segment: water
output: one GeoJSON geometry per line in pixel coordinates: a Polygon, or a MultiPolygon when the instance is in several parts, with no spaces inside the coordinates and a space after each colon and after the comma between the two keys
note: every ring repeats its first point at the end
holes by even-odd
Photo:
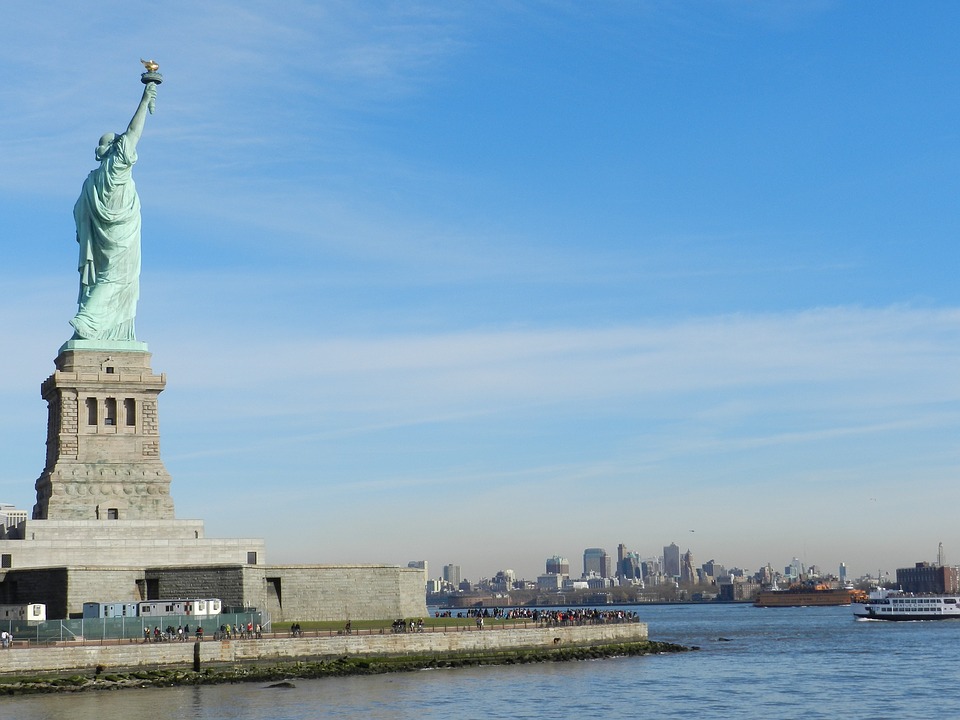
{"type": "Polygon", "coordinates": [[[427,720],[479,718],[573,718],[641,715],[660,718],[799,718],[874,717],[921,718],[956,715],[960,709],[960,693],[957,684],[960,661],[960,621],[898,623],[854,622],[849,608],[790,608],[758,609],[748,606],[694,606],[637,607],[650,629],[651,638],[702,647],[700,652],[583,662],[416,672],[380,676],[296,681],[294,689],[267,689],[259,683],[195,688],[166,688],[0,699],[0,718],[22,720],[125,720],[146,716],[153,720],[310,720],[317,718],[427,720]]]}

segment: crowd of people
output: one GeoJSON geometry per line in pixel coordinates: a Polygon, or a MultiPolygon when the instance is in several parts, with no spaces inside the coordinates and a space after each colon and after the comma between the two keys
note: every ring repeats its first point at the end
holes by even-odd
{"type": "Polygon", "coordinates": [[[180,625],[175,628],[171,625],[165,628],[162,632],[160,626],[155,626],[152,631],[149,627],[144,627],[143,631],[144,635],[144,642],[163,642],[174,641],[183,642],[189,638],[190,629],[190,625],[180,625]]]}
{"type": "Polygon", "coordinates": [[[262,628],[259,623],[255,624],[251,621],[246,624],[238,623],[231,626],[229,623],[221,625],[215,635],[215,639],[223,639],[227,640],[234,639],[262,639],[262,628]]]}
{"type": "MultiPolygon", "coordinates": [[[[473,608],[466,611],[466,617],[476,618],[478,628],[482,628],[482,619],[529,620],[544,627],[596,624],[606,624],[630,622],[640,622],[637,612],[620,610],[606,610],[581,608],[562,610],[552,610],[536,608],[496,608],[473,608]]],[[[450,617],[450,613],[442,614],[437,612],[436,617],[450,617]]],[[[457,617],[463,617],[462,613],[458,612],[457,617]]]]}
{"type": "Polygon", "coordinates": [[[398,619],[392,623],[392,632],[396,633],[419,632],[424,632],[424,623],[423,619],[412,620],[398,619]]]}
{"type": "MultiPolygon", "coordinates": [[[[214,640],[245,639],[262,638],[262,626],[258,623],[249,622],[245,625],[241,623],[232,624],[226,623],[221,625],[214,633],[214,640]]],[[[144,642],[184,642],[190,639],[190,624],[183,624],[175,628],[171,625],[161,632],[160,626],[155,626],[152,631],[149,627],[144,627],[144,642]]],[[[204,637],[204,628],[198,624],[194,634],[195,640],[202,641],[204,637]]]]}

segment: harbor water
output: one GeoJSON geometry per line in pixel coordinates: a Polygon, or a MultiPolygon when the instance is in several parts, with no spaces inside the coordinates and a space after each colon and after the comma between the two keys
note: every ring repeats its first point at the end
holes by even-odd
{"type": "Polygon", "coordinates": [[[128,720],[137,716],[156,720],[311,720],[315,718],[377,719],[562,718],[642,716],[662,718],[834,718],[843,716],[917,718],[954,716],[960,709],[960,621],[890,623],[854,621],[848,607],[760,609],[745,605],[632,606],[649,625],[651,638],[700,648],[698,652],[579,662],[425,671],[377,676],[295,681],[295,688],[268,688],[262,683],[176,688],[146,689],[0,698],[0,717],[21,720],[128,720]]]}

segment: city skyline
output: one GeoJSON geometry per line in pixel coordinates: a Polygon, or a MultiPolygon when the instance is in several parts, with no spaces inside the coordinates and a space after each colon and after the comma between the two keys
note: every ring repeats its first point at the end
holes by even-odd
{"type": "Polygon", "coordinates": [[[159,401],[163,454],[178,518],[203,518],[208,537],[263,537],[269,563],[457,563],[468,579],[508,568],[533,579],[551,554],[578,560],[584,548],[655,550],[672,541],[699,559],[754,569],[795,556],[833,570],[845,561],[851,576],[908,566],[960,545],[952,508],[960,504],[960,287],[956,281],[960,142],[954,28],[960,6],[849,3],[390,3],[288,2],[282,14],[252,2],[167,3],[150,11],[107,0],[94,12],[67,2],[4,7],[0,198],[5,256],[4,350],[0,357],[0,500],[30,511],[44,459],[46,407],[39,393],[76,310],[77,248],[71,211],[102,133],[122,131],[141,92],[139,58],[155,58],[165,78],[140,143],[134,173],[143,207],[143,269],[136,330],[168,384],[159,401]]]}
{"type": "MultiPolygon", "coordinates": [[[[702,561],[694,560],[693,571],[709,566],[723,569],[724,573],[711,575],[715,581],[734,571],[739,575],[752,577],[766,568],[783,577],[796,576],[813,571],[818,576],[829,576],[843,580],[867,577],[882,577],[893,576],[896,570],[921,564],[952,566],[942,554],[926,555],[899,567],[887,567],[867,568],[854,576],[848,570],[847,563],[841,561],[834,567],[829,567],[817,562],[795,556],[787,558],[776,558],[757,566],[749,567],[712,556],[707,552],[708,559],[702,561]]],[[[449,582],[446,573],[447,567],[457,567],[459,579],[473,584],[483,580],[488,580],[503,572],[513,572],[517,580],[535,581],[538,576],[544,574],[559,574],[575,579],[591,576],[617,578],[624,574],[613,564],[610,573],[606,575],[583,566],[578,573],[575,563],[572,567],[567,557],[555,555],[543,559],[539,572],[531,576],[516,572],[512,567],[498,563],[494,558],[480,572],[473,574],[461,572],[462,568],[455,560],[448,563],[440,573],[430,573],[428,565],[426,578],[449,582]]],[[[690,579],[683,577],[682,559],[689,553],[696,557],[689,547],[676,554],[676,572],[673,572],[667,551],[670,546],[663,546],[664,554],[650,553],[626,547],[641,563],[655,563],[657,571],[665,577],[675,577],[685,585],[690,579]]],[[[408,566],[422,567],[426,561],[409,561],[408,566]]],[[[581,552],[601,551],[605,552],[605,548],[586,548],[581,552]]],[[[612,555],[606,552],[606,557],[612,559],[612,555]]]]}

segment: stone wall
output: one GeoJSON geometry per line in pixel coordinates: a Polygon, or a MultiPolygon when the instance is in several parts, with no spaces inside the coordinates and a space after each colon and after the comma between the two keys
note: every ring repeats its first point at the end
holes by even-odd
{"type": "MultiPolygon", "coordinates": [[[[144,573],[146,581],[156,581],[158,590],[156,594],[158,598],[217,598],[221,600],[224,607],[240,607],[248,605],[244,593],[243,566],[227,566],[151,568],[144,573]]],[[[261,578],[263,571],[259,570],[261,578]]]]}
{"type": "Polygon", "coordinates": [[[165,376],[152,373],[149,353],[143,351],[127,352],[116,350],[69,348],[64,347],[56,359],[57,370],[41,385],[41,393],[48,404],[48,431],[46,464],[36,483],[37,499],[32,512],[35,519],[174,519],[174,507],[170,491],[171,478],[160,458],[157,398],[166,385],[165,376]]]}
{"type": "Polygon", "coordinates": [[[120,520],[116,521],[82,520],[27,520],[22,523],[21,533],[26,540],[35,541],[69,541],[76,542],[90,539],[120,541],[156,539],[204,539],[204,521],[197,519],[178,519],[176,520],[120,520]]]}
{"type": "Polygon", "coordinates": [[[201,553],[196,553],[197,562],[190,564],[191,555],[180,557],[177,564],[141,567],[127,566],[71,566],[56,568],[28,568],[0,571],[0,600],[8,604],[45,603],[49,619],[79,616],[84,602],[115,602],[165,598],[219,598],[226,607],[255,607],[277,623],[309,620],[386,619],[423,617],[427,613],[420,569],[367,565],[356,566],[322,565],[270,566],[241,564],[200,564],[201,553]]]}
{"type": "Polygon", "coordinates": [[[87,566],[95,562],[106,567],[127,566],[143,568],[151,566],[245,564],[250,553],[256,553],[256,563],[263,563],[266,555],[263,539],[244,538],[214,539],[204,537],[203,520],[61,521],[43,521],[29,520],[17,525],[17,533],[22,539],[0,540],[0,554],[7,555],[10,567],[17,569],[58,566],[87,566]]]}
{"type": "MultiPolygon", "coordinates": [[[[200,643],[201,664],[230,664],[248,662],[330,658],[342,656],[413,655],[497,651],[530,648],[552,648],[558,646],[583,646],[642,641],[648,639],[647,626],[643,622],[558,628],[522,628],[428,632],[420,634],[342,635],[315,638],[218,641],[208,640],[200,643]]],[[[134,668],[153,668],[174,667],[193,669],[194,642],[181,643],[133,643],[118,645],[70,646],[47,648],[15,648],[0,652],[0,674],[8,675],[55,672],[92,674],[99,665],[108,672],[134,668]]]]}
{"type": "Polygon", "coordinates": [[[67,614],[51,614],[48,605],[48,618],[58,618],[81,615],[84,602],[105,602],[138,601],[145,599],[137,591],[137,584],[144,576],[143,570],[136,568],[112,568],[97,567],[93,568],[70,568],[68,577],[69,591],[67,614]]]}
{"type": "Polygon", "coordinates": [[[109,602],[141,599],[137,594],[137,581],[143,578],[143,571],[135,568],[73,568],[10,570],[0,576],[0,604],[22,604],[41,603],[46,604],[47,619],[59,619],[81,615],[83,602],[109,602]]]}
{"type": "Polygon", "coordinates": [[[21,604],[42,603],[47,606],[47,618],[66,617],[68,586],[68,572],[66,568],[47,568],[24,571],[10,570],[0,573],[0,604],[17,605],[21,604]]]}
{"type": "Polygon", "coordinates": [[[280,566],[265,566],[262,570],[263,581],[253,604],[269,612],[274,622],[289,622],[300,620],[388,619],[422,617],[426,614],[425,596],[422,571],[418,569],[373,565],[284,565],[280,566]]]}

